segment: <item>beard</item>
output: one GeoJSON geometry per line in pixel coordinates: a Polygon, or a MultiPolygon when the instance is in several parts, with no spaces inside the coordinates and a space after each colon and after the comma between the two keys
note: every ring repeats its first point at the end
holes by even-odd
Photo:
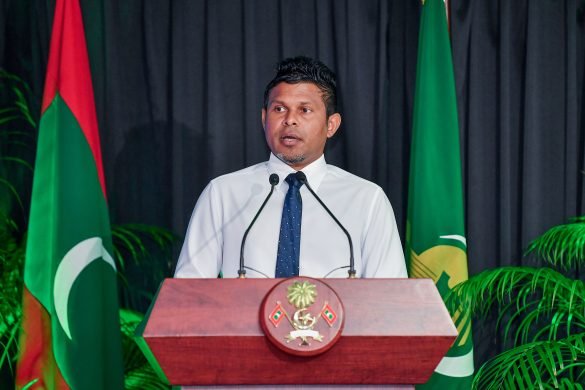
{"type": "Polygon", "coordinates": [[[279,159],[289,165],[293,165],[298,164],[302,162],[306,159],[306,156],[302,154],[292,155],[286,155],[282,153],[279,153],[275,156],[279,159]]]}

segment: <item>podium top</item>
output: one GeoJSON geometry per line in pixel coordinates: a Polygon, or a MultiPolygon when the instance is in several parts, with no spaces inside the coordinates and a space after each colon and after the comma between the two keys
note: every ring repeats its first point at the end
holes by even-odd
{"type": "MultiPolygon", "coordinates": [[[[217,279],[166,279],[161,286],[147,326],[142,336],[174,337],[203,336],[264,336],[257,315],[249,316],[250,312],[257,313],[263,298],[269,289],[283,279],[217,279]]],[[[326,279],[322,280],[332,287],[340,297],[345,306],[349,316],[341,336],[418,336],[439,335],[457,337],[457,332],[432,280],[428,279],[326,279]]]]}
{"type": "Polygon", "coordinates": [[[263,298],[281,279],[166,279],[161,285],[142,332],[143,348],[148,347],[171,384],[182,385],[309,384],[403,384],[424,383],[457,337],[457,331],[432,280],[428,279],[328,279],[322,280],[336,291],[344,306],[345,324],[338,342],[327,352],[310,358],[288,355],[270,343],[261,328],[259,314],[263,298]]]}

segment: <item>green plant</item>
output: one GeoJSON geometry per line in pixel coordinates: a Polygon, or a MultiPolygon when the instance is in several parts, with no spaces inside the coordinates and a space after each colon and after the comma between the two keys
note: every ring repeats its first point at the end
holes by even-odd
{"type": "Polygon", "coordinates": [[[155,290],[162,279],[168,276],[172,269],[172,247],[177,241],[177,237],[168,230],[156,226],[140,224],[124,224],[122,225],[112,225],[112,235],[114,247],[114,257],[118,271],[118,280],[120,288],[120,305],[125,308],[140,311],[145,310],[144,303],[148,304],[153,300],[155,290]],[[141,279],[140,283],[133,282],[129,274],[138,269],[141,279]],[[162,264],[160,259],[166,259],[162,264]]]}
{"type": "Polygon", "coordinates": [[[167,389],[170,387],[163,383],[149,364],[134,340],[134,333],[137,327],[143,320],[144,314],[129,310],[121,309],[120,314],[125,371],[125,390],[160,389],[167,389]]]}
{"type": "MultiPolygon", "coordinates": [[[[0,387],[14,387],[14,367],[18,352],[18,333],[22,312],[21,307],[28,213],[36,139],[36,121],[29,108],[32,94],[25,82],[16,76],[0,69],[0,287],[0,364],[0,387]]],[[[156,252],[162,257],[170,259],[170,250],[177,239],[170,231],[159,227],[137,224],[112,225],[112,232],[122,306],[120,314],[125,370],[126,389],[169,389],[167,385],[160,381],[134,342],[134,330],[142,319],[142,314],[129,309],[137,296],[152,300],[152,293],[130,282],[126,272],[130,263],[144,268],[149,264],[148,278],[155,282],[160,281],[170,269],[170,260],[165,263],[152,261],[152,252],[156,252]]],[[[33,385],[34,381],[27,384],[27,388],[33,385]]]]}
{"type": "MultiPolygon", "coordinates": [[[[503,330],[504,346],[509,348],[482,365],[475,375],[473,387],[479,389],[492,389],[511,388],[518,389],[549,388],[582,389],[585,382],[585,283],[577,279],[572,279],[548,267],[503,267],[483,272],[456,286],[446,301],[450,309],[462,308],[479,317],[487,317],[493,308],[497,308],[497,326],[503,330]]],[[[585,217],[576,217],[567,224],[554,227],[532,242],[529,246],[526,254],[535,254],[552,266],[567,271],[585,263],[585,217]]]]}
{"type": "Polygon", "coordinates": [[[0,285],[2,286],[0,304],[0,369],[3,376],[14,371],[14,364],[17,351],[18,331],[21,314],[21,308],[24,254],[25,250],[27,211],[25,205],[29,199],[24,199],[27,187],[20,178],[32,176],[31,160],[33,155],[31,144],[35,144],[36,126],[30,111],[27,96],[30,96],[30,91],[25,83],[18,77],[0,69],[0,285]]]}

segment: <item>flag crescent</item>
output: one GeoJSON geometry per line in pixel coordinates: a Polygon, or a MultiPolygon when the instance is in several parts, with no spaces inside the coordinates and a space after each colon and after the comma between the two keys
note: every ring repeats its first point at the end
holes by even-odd
{"type": "Polygon", "coordinates": [[[469,352],[464,355],[460,356],[452,357],[443,357],[443,358],[435,370],[438,373],[446,376],[457,377],[465,377],[473,375],[474,369],[473,352],[473,348],[469,352]]]}
{"type": "Polygon", "coordinates": [[[54,287],[54,302],[56,314],[60,324],[69,339],[72,339],[69,324],[67,312],[69,296],[72,287],[76,279],[87,266],[95,260],[102,259],[112,266],[115,271],[116,267],[112,257],[103,246],[101,237],[93,237],[81,241],[68,251],[60,263],[55,274],[54,287]]]}

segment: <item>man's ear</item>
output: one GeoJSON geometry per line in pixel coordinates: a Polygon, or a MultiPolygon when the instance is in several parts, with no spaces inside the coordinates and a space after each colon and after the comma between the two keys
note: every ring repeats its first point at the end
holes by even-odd
{"type": "Polygon", "coordinates": [[[266,113],[266,109],[264,108],[262,108],[261,114],[262,122],[262,126],[264,130],[265,128],[266,113]]]}
{"type": "Polygon", "coordinates": [[[331,115],[330,115],[327,120],[327,138],[330,138],[335,134],[339,127],[341,123],[341,116],[339,113],[335,113],[331,115]]]}

